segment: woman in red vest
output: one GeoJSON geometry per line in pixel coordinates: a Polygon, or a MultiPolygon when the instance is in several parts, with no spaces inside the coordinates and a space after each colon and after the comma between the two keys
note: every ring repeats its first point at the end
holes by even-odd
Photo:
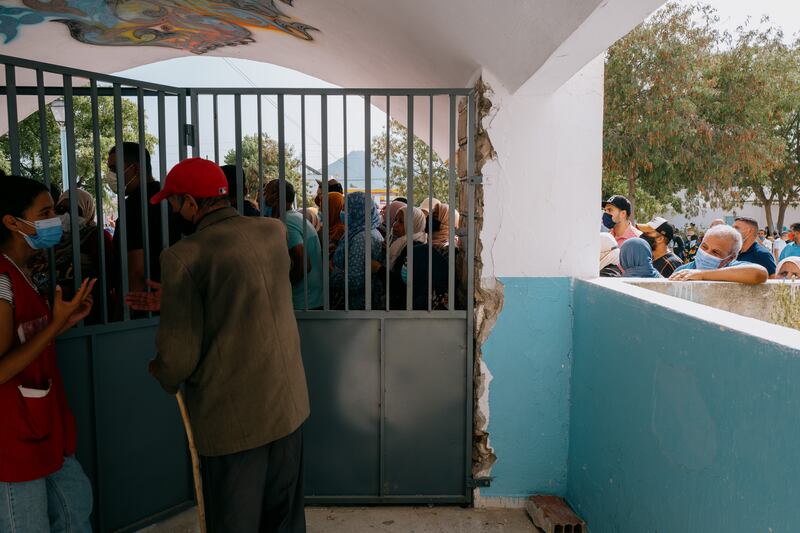
{"type": "Polygon", "coordinates": [[[28,267],[37,251],[54,246],[61,238],[61,224],[55,213],[52,198],[44,185],[32,179],[11,176],[0,179],[0,532],[59,532],[82,533],[91,531],[92,490],[88,479],[74,456],[76,445],[75,423],[68,405],[55,354],[55,338],[88,315],[92,306],[91,291],[95,280],[85,280],[72,300],[64,301],[58,286],[52,308],[31,279],[28,267]]]}

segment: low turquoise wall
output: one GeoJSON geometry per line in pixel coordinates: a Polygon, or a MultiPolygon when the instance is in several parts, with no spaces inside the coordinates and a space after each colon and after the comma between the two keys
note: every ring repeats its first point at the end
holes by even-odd
{"type": "Polygon", "coordinates": [[[792,532],[800,530],[800,352],[703,321],[592,283],[577,281],[574,290],[574,347],[569,464],[568,499],[594,533],[693,532],[792,532]]]}
{"type": "Polygon", "coordinates": [[[489,424],[490,442],[498,458],[492,470],[493,481],[491,487],[480,490],[483,497],[521,497],[536,493],[564,494],[566,490],[572,336],[571,283],[570,278],[504,278],[504,306],[490,337],[483,347],[483,359],[493,377],[489,390],[490,420],[489,424]]]}

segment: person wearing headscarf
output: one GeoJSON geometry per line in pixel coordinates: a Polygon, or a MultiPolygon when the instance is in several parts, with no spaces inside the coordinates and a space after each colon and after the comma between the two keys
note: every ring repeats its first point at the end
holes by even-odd
{"type": "Polygon", "coordinates": [[[304,214],[305,218],[309,221],[314,228],[317,233],[322,229],[322,223],[319,217],[319,212],[318,208],[314,207],[307,207],[301,210],[304,214]]]}
{"type": "MultiPolygon", "coordinates": [[[[390,270],[393,270],[400,256],[405,250],[407,246],[407,237],[405,220],[408,211],[407,206],[403,206],[398,211],[394,219],[393,230],[394,239],[390,246],[389,261],[390,270]]],[[[424,244],[428,242],[428,235],[426,231],[426,217],[424,212],[420,209],[413,209],[412,222],[412,233],[413,243],[419,243],[424,244]]]]}
{"type": "Polygon", "coordinates": [[[380,228],[381,232],[388,241],[391,237],[392,229],[397,212],[402,208],[407,207],[407,202],[396,199],[384,206],[381,212],[382,223],[380,228]]]}
{"type": "Polygon", "coordinates": [[[435,198],[427,197],[421,201],[419,205],[419,209],[423,211],[427,217],[437,206],[441,204],[441,201],[435,198]]]}
{"type": "Polygon", "coordinates": [[[447,308],[448,273],[448,263],[445,257],[429,245],[425,212],[418,208],[412,208],[410,216],[408,207],[404,206],[396,214],[392,230],[394,239],[389,247],[389,292],[390,308],[400,310],[407,309],[408,262],[408,249],[412,248],[413,258],[413,269],[412,310],[427,310],[429,302],[429,261],[431,267],[430,274],[432,283],[430,301],[432,310],[447,308]],[[409,248],[407,232],[407,224],[411,224],[412,242],[409,248]]]}
{"type": "MultiPolygon", "coordinates": [[[[343,194],[336,192],[331,192],[328,196],[328,210],[322,209],[322,216],[327,217],[328,225],[329,251],[334,251],[344,236],[346,231],[346,227],[342,215],[344,209],[345,199],[343,194]]],[[[322,232],[323,228],[321,225],[320,230],[320,242],[324,243],[322,232]]]]}
{"type": "Polygon", "coordinates": [[[772,277],[774,279],[778,279],[795,280],[800,279],[800,257],[792,256],[783,259],[778,265],[776,272],[772,277]]]}
{"type": "Polygon", "coordinates": [[[384,289],[382,277],[377,274],[384,265],[385,257],[384,239],[378,230],[380,223],[380,217],[374,202],[370,206],[370,226],[365,228],[366,203],[367,197],[362,191],[347,194],[347,221],[346,236],[339,240],[333,256],[331,280],[332,309],[344,309],[346,289],[349,310],[364,310],[366,306],[366,283],[367,275],[371,276],[371,304],[373,309],[385,308],[384,297],[384,289]],[[366,272],[365,263],[367,238],[370,243],[371,266],[369,274],[366,272]],[[345,253],[347,253],[347,272],[345,272],[345,253]],[[345,288],[345,276],[349,282],[345,288]]]}
{"type": "MultiPolygon", "coordinates": [[[[110,268],[113,251],[112,237],[96,224],[97,217],[95,200],[91,194],[85,190],[76,188],[62,193],[55,205],[55,211],[61,221],[63,234],[60,242],[54,247],[56,282],[62,289],[65,298],[71,298],[74,294],[74,283],[72,222],[70,211],[70,194],[73,190],[76,194],[79,252],[82,278],[98,278],[100,274],[100,239],[103,238],[106,269],[110,268]]],[[[50,288],[50,271],[48,259],[43,253],[35,259],[32,269],[34,278],[40,280],[42,287],[50,288]]],[[[92,295],[97,305],[93,306],[91,312],[84,321],[88,324],[101,322],[102,307],[99,303],[102,297],[100,282],[94,286],[92,295]]]]}
{"type": "Polygon", "coordinates": [[[652,257],[652,250],[649,244],[644,239],[638,238],[630,238],[625,240],[620,248],[620,265],[623,271],[623,277],[630,278],[663,278],[654,267],[652,257]]]}
{"type": "Polygon", "coordinates": [[[606,231],[600,234],[600,252],[599,261],[600,277],[622,277],[622,272],[619,265],[619,259],[620,251],[615,238],[606,231]]]}
{"type": "MultiPolygon", "coordinates": [[[[432,226],[433,232],[433,238],[432,240],[434,248],[438,250],[445,250],[449,247],[450,207],[448,204],[441,203],[434,207],[432,212],[433,220],[432,226]]],[[[456,210],[454,214],[454,218],[457,228],[459,214],[456,210]]],[[[458,238],[454,233],[454,243],[457,247],[458,242],[458,238]]]]}

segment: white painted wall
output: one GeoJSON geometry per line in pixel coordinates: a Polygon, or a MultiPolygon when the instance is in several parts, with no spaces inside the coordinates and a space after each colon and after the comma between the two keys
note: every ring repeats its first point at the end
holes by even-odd
{"type": "Polygon", "coordinates": [[[484,282],[491,283],[491,277],[550,277],[557,276],[596,277],[600,215],[599,199],[601,195],[603,97],[604,62],[601,55],[592,61],[559,88],[550,93],[528,90],[525,85],[515,94],[508,94],[493,74],[484,69],[484,79],[496,92],[491,97],[496,109],[484,122],[497,154],[497,159],[484,166],[484,225],[481,237],[483,244],[484,282]]]}
{"type": "MultiPolygon", "coordinates": [[[[661,215],[672,222],[678,228],[682,229],[687,226],[690,222],[694,222],[699,228],[707,228],[714,219],[719,218],[724,219],[729,216],[735,217],[740,216],[752,217],[758,221],[761,228],[766,227],[767,223],[765,211],[764,207],[755,205],[753,202],[747,202],[740,208],[736,208],[731,210],[715,209],[704,209],[696,216],[688,216],[682,215],[669,211],[661,215]]],[[[789,227],[792,223],[800,222],[800,208],[796,207],[790,207],[786,212],[784,222],[784,226],[789,227]]],[[[774,205],[772,209],[773,220],[773,224],[777,224],[778,209],[774,205]]]]}

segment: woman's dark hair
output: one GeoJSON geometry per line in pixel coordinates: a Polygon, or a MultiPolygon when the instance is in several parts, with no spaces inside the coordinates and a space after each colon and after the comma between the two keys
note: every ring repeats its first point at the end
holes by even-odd
{"type": "MultiPolygon", "coordinates": [[[[49,189],[43,184],[33,179],[16,176],[8,176],[0,179],[0,188],[4,191],[0,195],[0,221],[4,216],[9,215],[19,218],[23,218],[23,213],[32,205],[36,198],[42,193],[50,193],[49,189]]],[[[4,243],[11,237],[11,233],[1,221],[0,224],[0,244],[4,243]]]]}

